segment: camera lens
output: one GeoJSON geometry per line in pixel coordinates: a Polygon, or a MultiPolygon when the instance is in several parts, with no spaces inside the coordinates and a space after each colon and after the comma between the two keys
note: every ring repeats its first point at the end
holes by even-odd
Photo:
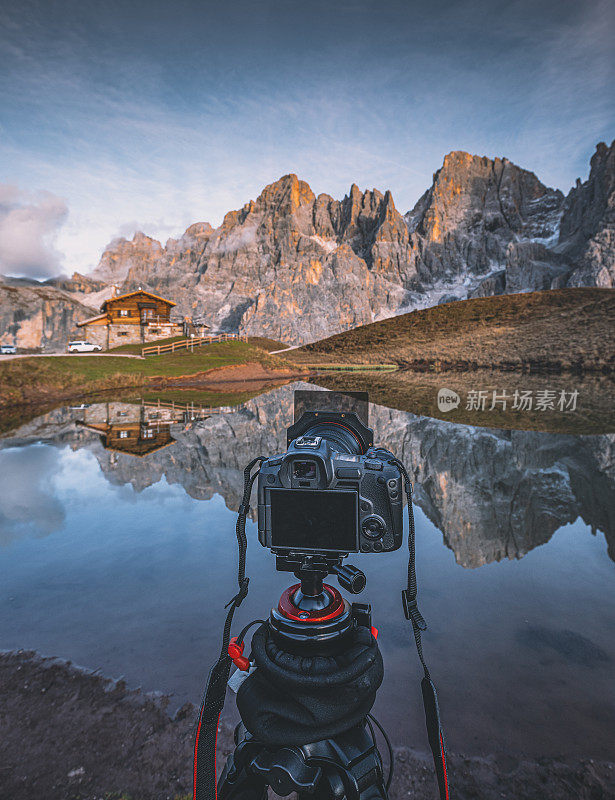
{"type": "Polygon", "coordinates": [[[313,479],[317,477],[316,467],[316,463],[312,461],[293,461],[293,476],[297,479],[313,479]]]}
{"type": "Polygon", "coordinates": [[[350,454],[360,454],[364,451],[361,442],[356,434],[348,427],[340,423],[334,422],[319,422],[310,427],[308,432],[310,436],[319,436],[329,441],[332,447],[338,451],[350,454]]]}

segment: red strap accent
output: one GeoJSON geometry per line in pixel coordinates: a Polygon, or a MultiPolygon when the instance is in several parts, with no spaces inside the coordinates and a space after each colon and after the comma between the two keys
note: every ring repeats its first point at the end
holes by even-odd
{"type": "Polygon", "coordinates": [[[446,760],[443,740],[442,733],[440,733],[441,756],[444,775],[444,779],[446,796],[446,800],[450,800],[449,795],[449,790],[447,773],[446,760]]]}
{"type": "MultiPolygon", "coordinates": [[[[202,719],[202,709],[200,714],[196,737],[194,751],[193,776],[193,800],[196,798],[196,793],[197,785],[196,787],[197,775],[197,755],[202,719]]],[[[217,800],[217,783],[216,779],[217,759],[217,742],[219,727],[220,714],[219,713],[216,725],[216,733],[214,749],[214,783],[216,787],[215,791],[217,800]]]]}
{"type": "Polygon", "coordinates": [[[371,633],[373,637],[373,638],[377,640],[378,636],[378,629],[373,626],[371,628],[371,633]]]}

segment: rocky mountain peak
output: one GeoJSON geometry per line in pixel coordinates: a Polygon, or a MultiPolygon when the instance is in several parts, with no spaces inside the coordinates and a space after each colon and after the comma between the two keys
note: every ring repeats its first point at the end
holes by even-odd
{"type": "Polygon", "coordinates": [[[182,237],[191,238],[203,238],[211,236],[214,230],[209,222],[199,222],[191,225],[186,229],[182,237]]]}
{"type": "Polygon", "coordinates": [[[575,286],[592,285],[609,288],[615,285],[615,140],[608,146],[603,142],[598,144],[590,162],[590,173],[587,181],[577,184],[570,192],[565,200],[559,239],[556,250],[570,260],[575,268],[568,280],[568,285],[575,286]]]}
{"type": "Polygon", "coordinates": [[[90,277],[110,283],[119,283],[124,281],[127,277],[131,267],[145,262],[152,264],[161,256],[163,248],[160,242],[139,231],[134,234],[132,241],[122,237],[114,239],[105,249],[98,265],[90,277]]]}
{"type": "Polygon", "coordinates": [[[560,243],[571,254],[577,253],[584,248],[586,240],[597,233],[605,214],[613,216],[615,212],[615,139],[609,148],[603,141],[598,144],[590,162],[590,173],[586,182],[578,181],[566,198],[560,233],[560,243]]]}
{"type": "Polygon", "coordinates": [[[93,277],[121,283],[124,291],[141,285],[177,301],[177,312],[206,317],[213,328],[268,335],[291,343],[310,341],[344,329],[415,308],[437,304],[440,300],[570,285],[613,285],[615,238],[614,149],[600,143],[592,160],[589,179],[572,190],[565,202],[561,192],[547,187],[532,173],[503,158],[490,158],[456,150],[446,155],[430,187],[404,218],[396,208],[390,191],[361,190],[355,182],[341,201],[323,193],[316,197],[307,183],[290,173],[265,187],[258,197],[226,215],[221,226],[214,231],[207,222],[191,225],[180,239],[170,239],[164,247],[140,233],[131,242],[116,240],[105,252],[93,277]]]}
{"type": "Polygon", "coordinates": [[[274,209],[279,213],[293,213],[301,206],[314,202],[315,196],[308,184],[300,179],[294,174],[287,174],[275,182],[266,186],[257,199],[254,210],[262,210],[266,212],[274,209]]]}

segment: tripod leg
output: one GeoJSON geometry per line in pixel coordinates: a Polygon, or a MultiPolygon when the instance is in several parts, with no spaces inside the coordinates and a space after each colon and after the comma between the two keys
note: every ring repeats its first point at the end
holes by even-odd
{"type": "Polygon", "coordinates": [[[235,766],[233,754],[231,754],[228,759],[218,782],[217,793],[218,800],[267,800],[267,786],[261,779],[247,773],[245,769],[239,769],[235,766]]]}

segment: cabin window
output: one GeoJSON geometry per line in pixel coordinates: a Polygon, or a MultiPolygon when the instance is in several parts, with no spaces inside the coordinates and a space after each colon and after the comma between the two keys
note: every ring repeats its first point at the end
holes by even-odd
{"type": "Polygon", "coordinates": [[[128,431],[124,430],[123,430],[119,432],[119,438],[122,439],[128,438],[128,431]]]}
{"type": "Polygon", "coordinates": [[[142,438],[144,438],[149,439],[154,437],[154,430],[149,428],[144,427],[142,430],[142,438]]]}
{"type": "Polygon", "coordinates": [[[120,309],[119,312],[120,316],[129,316],[129,310],[127,309],[120,309]]]}
{"type": "Polygon", "coordinates": [[[118,336],[127,336],[128,334],[128,332],[126,331],[119,331],[118,334],[118,336]]]}

